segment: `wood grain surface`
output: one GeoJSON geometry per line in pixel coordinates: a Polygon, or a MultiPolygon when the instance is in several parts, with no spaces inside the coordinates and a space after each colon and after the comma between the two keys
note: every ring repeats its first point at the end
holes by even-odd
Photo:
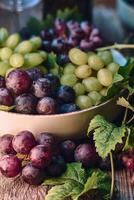
{"type": "MultiPolygon", "coordinates": [[[[23,182],[23,180],[19,177],[18,177],[14,179],[10,179],[4,178],[1,174],[0,177],[0,200],[45,200],[45,195],[49,189],[50,188],[46,186],[42,186],[34,187],[36,186],[31,186],[23,182]]],[[[130,183],[130,179],[131,175],[130,172],[128,172],[124,170],[123,170],[116,173],[116,184],[117,190],[118,190],[116,199],[114,198],[113,200],[134,200],[134,188],[130,183]]],[[[89,200],[89,198],[85,198],[88,200],[89,200]]],[[[98,200],[100,200],[101,199],[96,199],[98,200]]],[[[94,200],[96,200],[95,199],[91,199],[94,200]]]]}

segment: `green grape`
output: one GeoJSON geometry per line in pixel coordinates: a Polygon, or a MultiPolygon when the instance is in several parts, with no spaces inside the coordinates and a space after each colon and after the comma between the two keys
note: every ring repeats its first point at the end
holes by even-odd
{"type": "Polygon", "coordinates": [[[105,68],[104,69],[100,69],[98,72],[97,77],[99,81],[102,85],[106,87],[110,86],[113,82],[113,75],[111,71],[105,68]]]}
{"type": "Polygon", "coordinates": [[[44,66],[42,65],[40,65],[36,68],[39,68],[42,74],[47,74],[48,73],[48,69],[44,66]]]}
{"type": "Polygon", "coordinates": [[[40,54],[38,53],[29,53],[25,55],[24,56],[24,65],[26,68],[35,67],[41,64],[44,60],[40,54]]]}
{"type": "Polygon", "coordinates": [[[16,47],[15,52],[19,53],[24,54],[32,52],[33,48],[32,42],[28,41],[21,41],[23,42],[19,43],[20,44],[16,47]]]}
{"type": "Polygon", "coordinates": [[[88,52],[87,51],[88,57],[89,57],[93,55],[96,55],[96,53],[92,51],[88,52]]]}
{"type": "Polygon", "coordinates": [[[24,59],[22,55],[18,53],[16,53],[11,56],[9,61],[11,66],[15,68],[17,68],[22,67],[24,63],[24,59]]]}
{"type": "Polygon", "coordinates": [[[109,51],[101,51],[103,52],[99,52],[98,55],[103,61],[105,65],[106,66],[112,62],[113,62],[113,58],[111,52],[109,51]]]}
{"type": "Polygon", "coordinates": [[[108,71],[109,70],[114,74],[118,72],[120,66],[116,63],[113,62],[111,63],[107,66],[108,71]]]}
{"type": "Polygon", "coordinates": [[[100,94],[103,96],[107,96],[108,88],[102,88],[104,89],[100,90],[100,94]]]}
{"type": "Polygon", "coordinates": [[[80,107],[80,109],[86,109],[92,107],[93,103],[92,105],[92,101],[90,97],[85,95],[81,95],[77,97],[76,100],[76,105],[80,107]]]}
{"type": "Polygon", "coordinates": [[[64,74],[73,74],[75,72],[75,68],[76,68],[72,63],[68,63],[64,68],[64,72],[63,70],[64,74]]]}
{"type": "Polygon", "coordinates": [[[12,50],[10,48],[6,47],[5,47],[3,48],[2,48],[0,52],[0,56],[1,60],[4,60],[2,61],[7,60],[8,60],[12,54],[12,50]]]}
{"type": "Polygon", "coordinates": [[[73,74],[65,74],[61,77],[61,81],[60,79],[62,85],[66,85],[72,87],[76,84],[77,80],[77,77],[73,74]]]}
{"type": "Polygon", "coordinates": [[[84,95],[86,91],[85,86],[81,83],[76,83],[73,88],[76,94],[76,96],[83,95],[84,95]]]}
{"type": "Polygon", "coordinates": [[[6,46],[12,49],[16,48],[16,47],[19,43],[21,39],[19,34],[17,33],[13,33],[15,34],[10,35],[7,40],[6,42],[6,46]]]}
{"type": "Polygon", "coordinates": [[[44,51],[40,51],[42,50],[38,51],[38,52],[42,57],[44,61],[47,59],[47,53],[44,51]]]}
{"type": "Polygon", "coordinates": [[[88,60],[88,56],[87,53],[84,52],[79,49],[75,48],[74,48],[70,50],[69,53],[69,58],[71,61],[73,63],[77,65],[82,65],[86,64],[88,60]]]}
{"type": "Polygon", "coordinates": [[[78,78],[83,79],[89,77],[92,73],[92,72],[91,68],[87,65],[80,65],[82,66],[78,66],[75,71],[75,74],[78,78]]]}
{"type": "Polygon", "coordinates": [[[37,37],[33,37],[30,39],[30,43],[31,42],[33,47],[33,51],[35,51],[41,47],[42,42],[41,38],[36,36],[37,37]]]}
{"type": "Polygon", "coordinates": [[[96,77],[90,77],[85,79],[81,82],[83,83],[85,87],[87,92],[96,91],[100,91],[102,88],[102,86],[96,77]]]}
{"type": "Polygon", "coordinates": [[[104,63],[99,56],[95,55],[93,55],[88,58],[88,63],[91,68],[97,71],[102,68],[104,67],[104,63]]]}
{"type": "Polygon", "coordinates": [[[0,75],[4,77],[5,77],[7,70],[8,70],[12,67],[8,64],[10,63],[4,62],[0,62],[0,75]]]}
{"type": "Polygon", "coordinates": [[[8,33],[7,29],[3,28],[0,28],[0,46],[4,46],[4,44],[7,39],[9,34],[8,33]]]}
{"type": "Polygon", "coordinates": [[[91,92],[87,95],[91,98],[93,105],[95,105],[99,104],[102,97],[102,96],[99,92],[93,91],[91,92]]]}

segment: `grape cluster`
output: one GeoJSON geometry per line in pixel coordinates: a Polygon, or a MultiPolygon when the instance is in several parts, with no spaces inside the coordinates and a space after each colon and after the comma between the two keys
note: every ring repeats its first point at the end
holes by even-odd
{"type": "Polygon", "coordinates": [[[86,143],[83,144],[77,143],[71,140],[66,140],[59,143],[54,136],[50,133],[42,133],[38,135],[36,139],[33,134],[29,131],[25,130],[20,132],[14,136],[8,134],[0,137],[0,151],[1,155],[0,160],[0,171],[4,176],[9,178],[17,176],[21,173],[23,180],[29,184],[36,185],[41,184],[46,177],[56,177],[60,175],[65,172],[66,168],[66,163],[75,162],[81,162],[83,165],[83,167],[95,167],[98,162],[99,158],[94,146],[90,144],[86,143]]]}
{"type": "Polygon", "coordinates": [[[66,63],[67,60],[68,62],[67,55],[68,52],[71,48],[76,47],[76,46],[85,51],[93,50],[98,47],[102,45],[102,39],[100,35],[100,33],[98,29],[90,25],[87,21],[83,21],[80,23],[79,23],[76,21],[71,20],[66,22],[58,18],[56,19],[55,19],[53,27],[49,29],[45,29],[41,31],[40,35],[43,41],[42,48],[44,50],[48,52],[49,52],[53,51],[59,55],[60,55],[61,61],[61,63],[66,63]]]}
{"type": "Polygon", "coordinates": [[[63,71],[63,75],[61,76],[61,80],[60,80],[62,85],[67,85],[73,88],[75,91],[77,97],[76,100],[76,105],[80,107],[80,109],[85,109],[91,107],[100,103],[102,97],[107,95],[107,92],[108,88],[112,86],[114,80],[114,76],[117,72],[118,74],[119,66],[119,65],[113,61],[113,59],[112,55],[110,51],[105,51],[96,53],[94,52],[89,52],[87,53],[77,48],[74,48],[69,51],[69,55],[70,63],[66,64],[63,71]]]}

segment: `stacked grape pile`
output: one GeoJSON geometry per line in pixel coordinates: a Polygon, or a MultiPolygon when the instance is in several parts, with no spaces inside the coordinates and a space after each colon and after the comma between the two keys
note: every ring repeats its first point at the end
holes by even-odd
{"type": "Polygon", "coordinates": [[[56,53],[60,55],[60,57],[64,58],[64,60],[67,56],[69,50],[74,47],[78,47],[83,50],[86,51],[88,51],[93,50],[102,45],[102,39],[100,35],[100,33],[98,29],[91,26],[87,21],[83,21],[80,23],[79,23],[76,21],[71,20],[66,22],[60,19],[55,19],[53,27],[49,29],[46,29],[42,30],[40,35],[43,41],[42,49],[48,52],[54,51],[56,53]]]}
{"type": "Polygon", "coordinates": [[[61,83],[62,85],[66,85],[72,87],[75,91],[77,97],[76,99],[76,103],[80,108],[81,109],[85,109],[98,104],[101,102],[102,97],[107,95],[107,90],[112,86],[114,79],[115,74],[118,73],[119,67],[119,65],[113,61],[113,59],[112,55],[110,51],[106,51],[100,52],[97,54],[94,52],[89,52],[87,53],[79,49],[75,48],[74,48],[69,51],[69,58],[71,62],[71,63],[66,64],[63,71],[63,75],[61,77],[61,83]]]}
{"type": "Polygon", "coordinates": [[[26,182],[33,185],[37,185],[41,184],[46,177],[56,177],[61,175],[66,169],[66,163],[77,161],[82,163],[84,167],[94,167],[98,164],[99,158],[94,146],[87,143],[81,144],[77,144],[73,141],[69,140],[64,141],[59,143],[53,136],[52,134],[48,133],[42,133],[38,135],[36,139],[31,132],[25,130],[25,131],[20,132],[15,136],[7,134],[0,137],[0,151],[2,155],[0,158],[0,172],[5,176],[9,178],[17,176],[21,173],[23,179],[26,182]]]}

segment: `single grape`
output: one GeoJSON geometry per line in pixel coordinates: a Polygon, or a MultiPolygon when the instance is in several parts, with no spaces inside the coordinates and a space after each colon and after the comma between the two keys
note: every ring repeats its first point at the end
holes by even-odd
{"type": "Polygon", "coordinates": [[[100,90],[100,94],[103,96],[107,96],[108,88],[103,88],[100,90]]]}
{"type": "Polygon", "coordinates": [[[86,90],[84,84],[80,83],[76,83],[74,87],[73,88],[76,94],[76,96],[83,95],[85,94],[86,90]]]}
{"type": "Polygon", "coordinates": [[[55,88],[60,85],[60,82],[59,77],[53,74],[49,73],[50,74],[46,74],[45,73],[44,78],[49,80],[54,88],[55,88]]]}
{"type": "Polygon", "coordinates": [[[14,101],[12,96],[9,90],[5,88],[0,88],[0,105],[11,106],[12,106],[14,101]]]}
{"type": "Polygon", "coordinates": [[[102,97],[100,93],[95,91],[90,92],[88,95],[91,99],[94,106],[95,105],[99,104],[102,97]]]}
{"type": "MultiPolygon", "coordinates": [[[[32,44],[32,51],[36,51],[41,47],[42,43],[42,41],[40,37],[36,36],[35,36],[31,38],[30,41],[32,44]]],[[[46,52],[45,54],[45,59],[46,57],[46,52]]]]}
{"type": "Polygon", "coordinates": [[[41,50],[48,52],[51,52],[52,50],[52,45],[51,41],[46,40],[42,42],[41,50]]]}
{"type": "Polygon", "coordinates": [[[67,86],[73,87],[77,82],[78,79],[77,78],[75,74],[64,74],[63,76],[62,74],[61,80],[60,80],[62,85],[67,86]]]}
{"type": "Polygon", "coordinates": [[[90,77],[85,79],[81,82],[83,83],[85,87],[87,92],[96,91],[100,91],[102,89],[102,85],[101,84],[96,77],[90,77]]]}
{"type": "Polygon", "coordinates": [[[126,162],[126,166],[128,170],[130,170],[134,172],[134,157],[130,158],[128,158],[126,162]]]}
{"type": "Polygon", "coordinates": [[[57,89],[56,94],[56,96],[57,100],[58,100],[64,103],[70,103],[74,102],[75,98],[75,93],[73,89],[71,87],[67,86],[61,86],[57,89]]]}
{"type": "Polygon", "coordinates": [[[42,74],[40,69],[38,68],[31,68],[33,69],[29,69],[25,72],[27,72],[29,76],[32,81],[36,81],[38,79],[42,77],[42,74]]]}
{"type": "Polygon", "coordinates": [[[73,162],[74,160],[74,152],[76,148],[76,145],[74,141],[70,140],[66,140],[64,141],[60,144],[60,148],[62,156],[63,156],[67,163],[68,162],[73,162]]]}
{"type": "Polygon", "coordinates": [[[76,105],[79,106],[80,109],[86,109],[92,107],[93,104],[91,98],[89,96],[83,95],[81,95],[77,97],[76,100],[76,105]]]}
{"type": "Polygon", "coordinates": [[[17,46],[20,41],[20,35],[17,33],[15,33],[11,35],[7,38],[6,42],[6,46],[12,49],[13,49],[17,46]]]}
{"type": "Polygon", "coordinates": [[[80,26],[78,22],[73,20],[69,20],[67,23],[67,26],[69,30],[80,28],[80,26]]]}
{"type": "Polygon", "coordinates": [[[56,177],[60,176],[65,172],[66,168],[66,164],[62,156],[58,155],[54,156],[53,155],[51,163],[47,169],[47,174],[52,177],[56,177]]]}
{"type": "Polygon", "coordinates": [[[0,170],[3,175],[9,178],[17,176],[21,171],[21,161],[14,155],[5,155],[1,157],[0,160],[0,170]]]}
{"type": "Polygon", "coordinates": [[[36,145],[36,142],[34,137],[32,133],[26,130],[24,131],[22,131],[18,133],[18,134],[14,136],[12,143],[14,149],[17,153],[24,154],[28,154],[32,148],[36,145]]]}
{"type": "Polygon", "coordinates": [[[14,53],[16,54],[12,54],[9,61],[11,66],[15,68],[17,68],[22,67],[24,63],[24,59],[22,55],[18,53],[14,53]]]}
{"type": "Polygon", "coordinates": [[[45,78],[39,78],[38,80],[34,81],[31,88],[32,94],[39,98],[50,96],[52,95],[52,86],[51,81],[45,78]]]}
{"type": "Polygon", "coordinates": [[[1,49],[0,52],[0,56],[1,60],[2,60],[5,61],[3,60],[8,60],[12,54],[12,50],[10,48],[6,47],[5,47],[1,49]]]}
{"type": "Polygon", "coordinates": [[[75,65],[71,64],[73,63],[67,63],[69,64],[65,65],[64,70],[64,74],[74,74],[76,68],[75,65]]]}
{"type": "Polygon", "coordinates": [[[81,109],[75,104],[71,103],[69,104],[62,104],[59,109],[59,112],[62,113],[68,113],[78,111],[81,109]]]}
{"type": "Polygon", "coordinates": [[[90,39],[91,40],[96,36],[100,35],[100,32],[98,28],[92,28],[90,36],[89,40],[90,39]]]}
{"type": "Polygon", "coordinates": [[[14,150],[12,145],[13,135],[7,134],[6,134],[0,137],[0,152],[4,154],[16,154],[15,150],[14,150]]]}
{"type": "Polygon", "coordinates": [[[53,149],[53,148],[55,144],[55,140],[54,136],[50,133],[49,133],[43,132],[45,133],[41,133],[37,136],[36,140],[38,144],[43,145],[48,148],[53,149]]]}
{"type": "Polygon", "coordinates": [[[79,40],[81,40],[85,35],[85,34],[81,28],[74,28],[76,29],[71,29],[70,32],[71,36],[77,38],[79,40]]]}
{"type": "Polygon", "coordinates": [[[88,59],[88,55],[84,52],[79,49],[75,48],[74,48],[70,50],[69,53],[69,57],[72,63],[73,63],[77,65],[85,65],[87,63],[88,59]]]}
{"type": "Polygon", "coordinates": [[[83,79],[87,78],[88,77],[92,74],[92,72],[91,68],[87,65],[80,65],[82,66],[78,66],[75,71],[75,74],[78,78],[83,79]]]}
{"type": "Polygon", "coordinates": [[[23,42],[19,43],[15,50],[15,52],[19,53],[20,54],[24,54],[32,52],[33,48],[33,45],[31,41],[29,40],[24,40],[26,41],[21,41],[23,42]]]}
{"type": "Polygon", "coordinates": [[[80,42],[80,47],[82,50],[87,52],[93,49],[94,49],[94,45],[93,41],[89,41],[86,37],[86,39],[82,39],[80,42]]]}
{"type": "Polygon", "coordinates": [[[97,77],[101,85],[105,86],[106,87],[110,86],[111,84],[112,86],[113,80],[113,75],[111,71],[107,69],[100,69],[98,72],[97,77]]]}
{"type": "Polygon", "coordinates": [[[45,115],[56,114],[57,112],[57,103],[56,102],[53,98],[49,97],[45,97],[40,100],[38,102],[36,110],[37,110],[38,114],[45,115]]]}
{"type": "Polygon", "coordinates": [[[31,83],[31,82],[30,78],[26,72],[19,69],[15,69],[17,70],[11,70],[13,71],[9,72],[6,78],[6,87],[13,93],[17,95],[21,94],[28,91],[30,87],[31,83]]]}
{"type": "Polygon", "coordinates": [[[103,52],[99,52],[98,55],[103,61],[105,65],[106,66],[113,62],[113,58],[111,52],[109,51],[101,51],[103,52]]]}
{"type": "Polygon", "coordinates": [[[75,151],[75,161],[77,162],[81,162],[84,167],[95,167],[98,161],[98,153],[97,155],[96,150],[94,146],[89,144],[82,144],[78,146],[75,151]]]}
{"type": "Polygon", "coordinates": [[[45,179],[45,175],[44,170],[36,168],[37,167],[32,166],[32,164],[29,164],[25,166],[22,171],[22,177],[25,182],[31,185],[40,185],[43,181],[45,179]]]}
{"type": "Polygon", "coordinates": [[[91,31],[91,27],[88,21],[82,21],[80,25],[81,29],[85,32],[86,35],[89,35],[91,31]]]}
{"type": "Polygon", "coordinates": [[[117,63],[111,62],[113,63],[110,63],[107,67],[107,69],[111,71],[113,74],[117,73],[120,67],[117,63]]]}
{"type": "MultiPolygon", "coordinates": [[[[72,48],[78,46],[79,45],[79,41],[78,38],[71,36],[69,36],[68,41],[68,43],[72,48]]],[[[70,49],[71,51],[71,48],[70,49]]]]}
{"type": "Polygon", "coordinates": [[[58,18],[54,21],[54,28],[56,33],[60,36],[61,35],[62,36],[66,31],[66,27],[67,29],[66,24],[62,19],[58,18]]]}
{"type": "Polygon", "coordinates": [[[4,77],[0,76],[0,88],[4,88],[5,86],[5,81],[4,77]]]}
{"type": "Polygon", "coordinates": [[[38,168],[43,168],[48,166],[52,160],[52,150],[51,152],[50,148],[47,148],[43,145],[38,145],[34,147],[30,152],[30,160],[33,166],[34,166],[38,168]]]}
{"type": "Polygon", "coordinates": [[[92,38],[92,42],[95,49],[95,47],[99,47],[103,44],[103,40],[99,37],[101,36],[95,36],[92,38]]]}
{"type": "Polygon", "coordinates": [[[88,62],[89,66],[93,69],[97,71],[105,66],[104,65],[104,64],[100,57],[96,55],[91,55],[90,57],[89,55],[88,62]]]}
{"type": "Polygon", "coordinates": [[[20,95],[15,98],[15,108],[16,112],[26,114],[32,114],[36,112],[36,109],[37,101],[36,97],[29,93],[25,93],[21,95],[20,95]]]}

